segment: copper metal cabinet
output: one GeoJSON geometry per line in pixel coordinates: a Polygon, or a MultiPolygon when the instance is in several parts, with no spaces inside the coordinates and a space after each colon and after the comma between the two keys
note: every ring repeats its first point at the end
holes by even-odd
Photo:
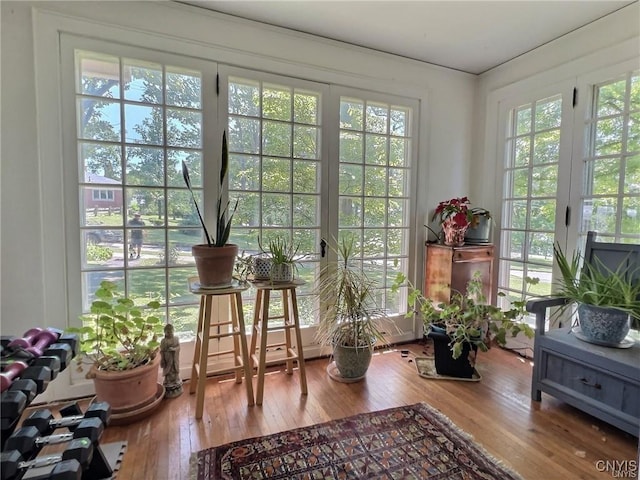
{"type": "Polygon", "coordinates": [[[453,290],[466,292],[466,285],[476,271],[480,272],[483,284],[483,292],[488,301],[491,301],[493,293],[493,271],[494,249],[493,245],[451,247],[439,244],[426,243],[425,264],[424,295],[438,302],[449,302],[453,290]]]}

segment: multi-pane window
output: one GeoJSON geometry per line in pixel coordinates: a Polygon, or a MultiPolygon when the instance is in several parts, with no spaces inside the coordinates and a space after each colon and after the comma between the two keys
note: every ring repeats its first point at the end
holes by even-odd
{"type": "Polygon", "coordinates": [[[390,287],[398,272],[407,273],[409,228],[409,179],[413,141],[411,136],[412,126],[412,112],[410,108],[382,102],[369,101],[365,98],[341,97],[340,102],[339,159],[339,203],[338,220],[339,236],[354,234],[358,248],[358,260],[379,285],[378,294],[379,303],[390,313],[397,313],[404,310],[404,305],[400,305],[399,296],[391,292],[390,287]]]}
{"type": "Polygon", "coordinates": [[[140,304],[157,297],[165,307],[165,315],[174,324],[177,333],[194,332],[197,311],[187,286],[187,278],[195,273],[190,247],[199,241],[201,233],[181,175],[181,161],[185,160],[192,170],[195,183],[201,180],[203,141],[203,119],[202,76],[200,72],[184,68],[88,51],[76,50],[76,107],[79,192],[79,219],[82,255],[81,267],[83,309],[87,309],[93,293],[101,280],[108,279],[117,282],[121,291],[140,304]],[[137,213],[142,220],[143,244],[139,259],[130,246],[131,229],[127,226],[137,213]],[[100,200],[111,200],[105,207],[100,200]]]}
{"type": "MultiPolygon", "coordinates": [[[[314,254],[318,251],[321,233],[321,182],[321,147],[322,129],[321,92],[307,87],[297,87],[295,81],[282,79],[278,82],[232,77],[228,80],[229,196],[238,202],[230,238],[246,255],[260,253],[262,247],[267,248],[269,240],[277,236],[297,245],[300,254],[297,276],[307,282],[298,289],[301,322],[307,325],[314,322],[313,290],[320,266],[314,254]]],[[[272,301],[274,311],[283,306],[272,301]]],[[[245,302],[249,310],[253,307],[251,301],[245,302]]],[[[246,299],[252,300],[251,293],[247,292],[246,299]]]]}
{"type": "MultiPolygon", "coordinates": [[[[166,320],[172,323],[183,342],[193,337],[198,310],[197,298],[188,291],[188,278],[196,274],[190,246],[203,241],[202,228],[182,176],[181,162],[187,163],[194,192],[206,219],[212,218],[213,204],[209,205],[206,198],[215,198],[217,182],[211,180],[218,172],[219,152],[211,148],[226,125],[229,151],[228,193],[231,206],[237,203],[230,238],[244,255],[258,254],[276,235],[299,245],[298,277],[306,282],[297,289],[301,322],[314,325],[319,307],[315,290],[325,258],[321,254],[321,242],[350,232],[358,236],[359,262],[379,280],[379,301],[391,314],[402,312],[405,303],[390,288],[397,272],[408,273],[409,246],[410,170],[414,154],[414,106],[330,93],[329,85],[220,66],[220,98],[203,93],[214,90],[215,76],[212,66],[193,61],[194,67],[179,66],[180,59],[149,61],[142,50],[139,57],[75,49],[75,108],[77,131],[80,262],[83,310],[88,310],[93,293],[103,279],[115,280],[121,292],[141,305],[152,298],[161,300],[166,320]],[[339,135],[332,140],[339,149],[339,158],[330,158],[326,145],[329,103],[340,109],[339,135]],[[131,241],[132,229],[143,231],[143,243],[139,259],[131,241]],[[140,218],[145,225],[130,225],[133,218],[140,218]],[[339,212],[328,211],[334,201],[339,212]],[[338,180],[328,186],[327,178],[338,180]]],[[[254,300],[251,288],[243,295],[245,316],[251,319],[254,300]]],[[[272,298],[273,316],[283,307],[277,298],[272,298]]]]}
{"type": "Polygon", "coordinates": [[[594,86],[591,110],[586,122],[586,141],[587,147],[584,158],[583,190],[581,200],[581,214],[580,235],[584,237],[589,230],[597,231],[600,241],[636,243],[640,240],[640,73],[637,71],[594,86]]]}
{"type": "Polygon", "coordinates": [[[112,201],[114,201],[114,191],[112,190],[97,189],[92,191],[92,196],[93,200],[112,201]]]}
{"type": "Polygon", "coordinates": [[[556,218],[556,199],[558,183],[562,104],[562,98],[558,95],[520,106],[510,111],[506,140],[501,237],[501,248],[499,266],[499,289],[507,294],[508,300],[520,300],[523,294],[545,295],[551,293],[551,276],[556,218]],[[531,285],[526,282],[527,277],[539,279],[538,285],[531,285]]]}

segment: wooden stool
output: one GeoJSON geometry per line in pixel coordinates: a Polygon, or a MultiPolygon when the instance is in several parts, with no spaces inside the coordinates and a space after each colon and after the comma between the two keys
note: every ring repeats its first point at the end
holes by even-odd
{"type": "Polygon", "coordinates": [[[288,374],[293,374],[293,362],[297,361],[299,370],[301,393],[307,396],[307,386],[296,294],[296,287],[305,283],[297,280],[291,283],[256,282],[252,285],[257,289],[255,304],[250,352],[254,367],[258,368],[257,377],[257,384],[256,403],[262,405],[264,389],[264,377],[267,364],[286,361],[286,370],[288,374]],[[284,315],[276,316],[269,316],[270,296],[272,291],[280,291],[282,296],[284,315]],[[279,358],[266,361],[267,349],[285,346],[286,354],[284,358],[279,358]],[[284,331],[285,339],[284,343],[267,344],[267,334],[277,331],[284,331]],[[284,319],[284,326],[268,326],[269,320],[284,319]],[[291,329],[295,331],[296,352],[293,348],[291,341],[291,329]],[[259,351],[259,356],[255,355],[258,338],[260,338],[259,351]]]}
{"type": "Polygon", "coordinates": [[[248,289],[248,284],[235,284],[227,288],[214,289],[200,288],[196,278],[189,278],[190,291],[201,296],[198,324],[189,392],[197,394],[195,419],[201,419],[203,414],[204,394],[207,374],[217,374],[235,371],[236,384],[242,382],[242,369],[244,372],[247,397],[249,406],[254,405],[252,378],[252,370],[248,353],[242,303],[242,292],[248,289]],[[231,321],[211,322],[213,297],[229,295],[231,311],[231,321]],[[220,356],[234,354],[234,366],[211,371],[207,370],[208,358],[220,356]],[[221,339],[226,337],[233,337],[233,349],[213,353],[209,353],[209,339],[221,339]],[[216,333],[211,333],[212,327],[215,329],[216,333]]]}

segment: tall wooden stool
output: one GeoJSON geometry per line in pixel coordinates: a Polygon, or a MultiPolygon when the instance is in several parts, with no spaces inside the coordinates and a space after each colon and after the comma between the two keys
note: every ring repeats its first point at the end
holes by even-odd
{"type": "Polygon", "coordinates": [[[296,291],[296,287],[303,284],[303,281],[297,280],[291,283],[254,282],[253,285],[257,291],[255,303],[250,353],[253,361],[253,366],[257,368],[257,383],[256,404],[261,405],[263,400],[265,371],[266,365],[286,361],[286,370],[288,374],[293,374],[293,362],[297,361],[299,374],[301,393],[307,395],[307,385],[303,350],[300,330],[296,291]],[[272,291],[280,291],[282,296],[283,308],[284,315],[270,316],[270,297],[272,291]],[[277,331],[284,331],[285,342],[267,344],[267,338],[268,334],[277,331]],[[285,346],[285,357],[267,360],[267,350],[275,348],[285,346]],[[283,319],[284,325],[269,326],[269,320],[283,319]],[[295,333],[295,350],[292,345],[291,330],[295,333]],[[259,355],[255,355],[258,342],[260,338],[259,347],[259,355]]]}
{"type": "Polygon", "coordinates": [[[251,362],[248,352],[242,304],[242,292],[248,289],[248,284],[235,284],[227,288],[211,289],[199,287],[197,277],[189,279],[190,292],[201,296],[197,332],[189,392],[197,394],[195,419],[201,419],[203,414],[204,394],[207,374],[217,374],[235,372],[236,383],[242,383],[242,370],[244,373],[247,397],[249,406],[254,405],[251,362]],[[231,321],[212,321],[212,309],[213,297],[228,296],[230,301],[231,321]],[[231,354],[234,358],[234,366],[212,370],[207,369],[208,358],[231,354]],[[233,337],[233,349],[213,353],[209,353],[209,340],[226,338],[233,337]]]}

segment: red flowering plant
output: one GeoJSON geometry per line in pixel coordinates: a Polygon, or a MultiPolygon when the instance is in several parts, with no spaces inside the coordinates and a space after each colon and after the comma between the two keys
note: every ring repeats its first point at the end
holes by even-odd
{"type": "Polygon", "coordinates": [[[466,229],[470,224],[473,218],[473,215],[469,207],[470,202],[467,196],[463,197],[453,198],[447,201],[443,201],[439,203],[434,213],[432,220],[434,220],[439,216],[441,225],[449,225],[457,229],[466,229]]]}

